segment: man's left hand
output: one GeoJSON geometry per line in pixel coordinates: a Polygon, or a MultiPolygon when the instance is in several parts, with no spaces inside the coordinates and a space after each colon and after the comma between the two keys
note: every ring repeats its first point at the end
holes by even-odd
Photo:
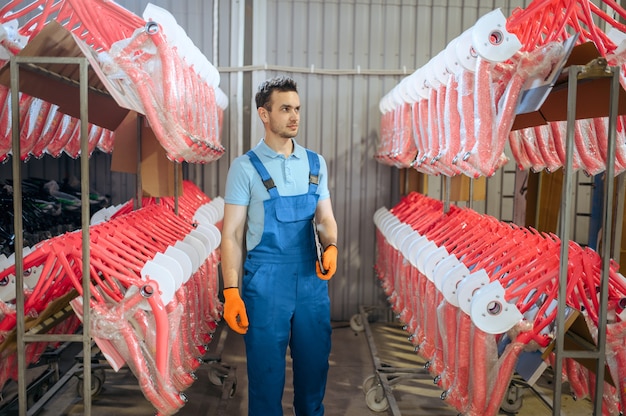
{"type": "Polygon", "coordinates": [[[324,251],[322,258],[322,264],[327,273],[323,274],[320,268],[319,262],[316,262],[316,272],[318,277],[323,280],[327,280],[331,279],[336,272],[337,266],[337,262],[338,250],[335,245],[328,245],[324,251]]]}

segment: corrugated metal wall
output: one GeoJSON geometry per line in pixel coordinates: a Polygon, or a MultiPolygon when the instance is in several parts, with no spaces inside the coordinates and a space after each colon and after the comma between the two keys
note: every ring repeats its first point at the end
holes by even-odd
{"type": "MultiPolygon", "coordinates": [[[[265,0],[231,1],[191,0],[187,1],[155,0],[154,4],[170,11],[205,56],[217,66],[221,74],[221,88],[231,100],[225,114],[222,141],[228,151],[218,162],[202,166],[188,166],[185,174],[211,197],[223,195],[226,174],[231,160],[257,142],[263,132],[253,105],[253,94],[259,81],[279,73],[291,74],[299,83],[303,110],[300,143],[322,153],[328,162],[331,176],[330,186],[340,231],[341,264],[337,276],[331,281],[332,319],[349,319],[361,305],[385,305],[373,268],[375,257],[375,233],[372,216],[380,206],[392,207],[398,200],[398,170],[375,162],[373,157],[379,134],[379,100],[403,78],[425,63],[484,14],[498,7],[508,16],[513,8],[526,6],[526,1],[453,0],[449,1],[428,0],[265,0]]],[[[129,175],[109,172],[109,155],[98,154],[92,157],[91,182],[94,189],[110,194],[116,203],[134,196],[134,178],[129,175]]],[[[500,173],[489,180],[489,201],[474,208],[499,217],[510,216],[510,208],[502,203],[502,194],[512,192],[512,181],[500,173]]],[[[63,175],[79,173],[77,161],[65,158],[58,160],[29,161],[25,166],[25,175],[63,179],[63,175]]],[[[140,15],[148,2],[143,0],[118,0],[119,4],[140,15]]],[[[428,187],[432,196],[439,197],[440,178],[432,178],[428,187]]],[[[0,177],[10,176],[10,165],[0,165],[0,177]]]]}
{"type": "MultiPolygon", "coordinates": [[[[333,319],[348,319],[362,305],[385,305],[373,268],[375,256],[375,232],[371,217],[378,207],[395,205],[398,198],[398,170],[376,163],[373,157],[379,134],[379,99],[404,77],[425,63],[485,13],[501,6],[507,16],[514,7],[524,6],[524,2],[465,1],[397,1],[365,0],[331,1],[257,1],[246,2],[244,32],[240,26],[233,26],[229,31],[232,41],[227,52],[220,49],[218,67],[230,67],[233,72],[222,71],[222,87],[230,90],[230,131],[223,136],[229,150],[217,169],[213,167],[194,170],[195,180],[223,193],[223,165],[258,141],[262,134],[262,126],[257,118],[252,101],[254,89],[263,79],[281,72],[291,74],[299,83],[303,110],[300,143],[322,153],[329,163],[334,206],[340,229],[341,265],[337,275],[330,283],[333,319]],[[246,120],[232,119],[241,114],[246,120]],[[237,45],[243,36],[245,45],[237,45]],[[242,84],[245,90],[233,90],[242,84]]],[[[489,181],[494,198],[501,192],[502,182],[499,175],[489,181]]],[[[235,1],[229,16],[243,15],[235,1]]],[[[436,194],[440,179],[433,179],[430,187],[436,194]]],[[[220,30],[219,48],[227,47],[223,42],[226,33],[220,30]]],[[[499,210],[500,203],[492,203],[493,208],[499,210]]]]}

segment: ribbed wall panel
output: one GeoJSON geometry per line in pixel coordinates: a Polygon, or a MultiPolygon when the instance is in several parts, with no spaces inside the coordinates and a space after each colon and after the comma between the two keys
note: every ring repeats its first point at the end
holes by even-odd
{"type": "MultiPolygon", "coordinates": [[[[256,1],[254,15],[260,17],[252,23],[264,30],[255,29],[252,65],[278,65],[299,82],[302,104],[302,128],[299,142],[322,153],[329,163],[333,200],[340,231],[341,263],[337,278],[330,282],[333,319],[346,319],[357,312],[359,306],[384,304],[373,268],[375,256],[375,231],[372,221],[373,212],[381,206],[392,207],[398,200],[398,170],[376,163],[373,158],[379,134],[379,100],[403,78],[426,63],[455,37],[474,24],[478,17],[494,8],[494,2],[477,2],[399,1],[256,1]],[[329,75],[324,71],[345,70],[344,75],[329,75]]],[[[262,127],[252,112],[252,144],[262,133],[262,127]]],[[[254,85],[264,78],[275,75],[276,71],[262,71],[253,75],[254,85]]],[[[436,197],[440,180],[435,177],[433,190],[436,197]]],[[[489,205],[501,207],[499,201],[489,205]]],[[[507,8],[518,6],[508,3],[507,8]]]]}

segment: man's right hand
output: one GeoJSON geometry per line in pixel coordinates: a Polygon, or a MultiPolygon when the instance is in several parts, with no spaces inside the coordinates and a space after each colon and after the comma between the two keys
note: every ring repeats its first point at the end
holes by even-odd
{"type": "Polygon", "coordinates": [[[223,290],[225,300],[224,305],[224,311],[223,316],[230,328],[234,331],[240,334],[246,334],[249,324],[247,315],[245,305],[240,296],[238,287],[231,287],[223,290]]]}

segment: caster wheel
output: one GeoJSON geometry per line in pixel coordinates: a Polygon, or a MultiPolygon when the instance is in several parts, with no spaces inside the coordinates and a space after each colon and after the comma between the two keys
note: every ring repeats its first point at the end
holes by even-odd
{"type": "Polygon", "coordinates": [[[362,388],[364,393],[367,394],[368,391],[377,384],[376,376],[375,375],[371,375],[364,379],[363,383],[362,384],[362,388]]]}
{"type": "Polygon", "coordinates": [[[214,385],[218,386],[222,386],[224,381],[224,378],[222,374],[215,368],[213,367],[209,369],[208,374],[209,381],[214,385]]]}
{"type": "Polygon", "coordinates": [[[504,413],[512,415],[516,414],[520,411],[523,402],[522,391],[519,387],[514,385],[510,385],[504,397],[500,408],[504,413]]]}
{"type": "Polygon", "coordinates": [[[369,409],[375,412],[384,412],[389,408],[389,404],[387,399],[384,395],[383,389],[381,385],[376,385],[367,392],[365,397],[366,403],[369,409]]]}
{"type": "Polygon", "coordinates": [[[352,330],[356,332],[360,332],[364,331],[364,325],[362,321],[362,317],[360,314],[356,314],[351,317],[350,322],[350,326],[352,330]]]}
{"type": "Polygon", "coordinates": [[[234,379],[230,390],[229,393],[229,397],[232,398],[235,396],[237,389],[237,381],[238,380],[234,379]]]}
{"type": "MultiPolygon", "coordinates": [[[[92,371],[91,378],[91,392],[90,390],[91,397],[96,397],[102,390],[105,380],[105,373],[104,369],[96,369],[92,371]]],[[[77,375],[78,380],[77,387],[77,393],[80,398],[84,397],[84,385],[83,378],[82,374],[77,375]]]]}

